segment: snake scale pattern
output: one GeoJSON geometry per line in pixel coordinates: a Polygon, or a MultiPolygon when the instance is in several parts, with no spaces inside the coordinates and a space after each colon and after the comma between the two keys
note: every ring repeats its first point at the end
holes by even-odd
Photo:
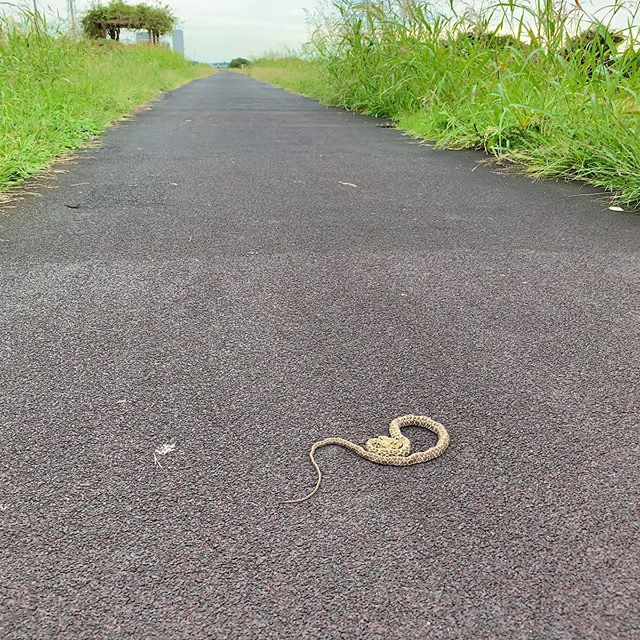
{"type": "Polygon", "coordinates": [[[415,415],[404,415],[393,420],[389,427],[389,436],[379,436],[368,440],[364,447],[342,438],[332,437],[315,442],[312,446],[309,455],[312,464],[316,471],[318,478],[315,488],[307,495],[301,498],[286,500],[282,504],[291,504],[298,503],[308,500],[319,490],[322,479],[322,474],[315,458],[315,452],[324,446],[333,445],[341,446],[372,462],[383,465],[406,466],[422,463],[438,457],[443,454],[449,445],[449,434],[443,425],[427,416],[415,415]],[[418,426],[429,429],[438,436],[438,441],[434,446],[424,451],[411,453],[411,441],[401,433],[401,427],[418,426]]]}

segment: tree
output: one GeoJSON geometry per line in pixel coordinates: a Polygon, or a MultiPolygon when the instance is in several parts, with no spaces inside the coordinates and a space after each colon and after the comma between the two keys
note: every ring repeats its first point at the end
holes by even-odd
{"type": "Polygon", "coordinates": [[[250,62],[247,58],[238,57],[231,60],[228,66],[230,68],[240,68],[246,65],[250,64],[250,62]]]}
{"type": "Polygon", "coordinates": [[[135,7],[126,4],[121,0],[113,0],[107,5],[95,5],[83,16],[82,21],[83,30],[89,37],[98,38],[106,38],[107,36],[113,40],[119,41],[120,35],[121,28],[130,28],[135,7]]]}
{"type": "Polygon", "coordinates": [[[148,31],[149,41],[154,44],[158,44],[161,35],[171,32],[176,27],[177,19],[168,6],[154,7],[144,4],[140,4],[135,6],[137,11],[135,23],[131,28],[148,31]]]}
{"type": "Polygon", "coordinates": [[[135,5],[126,4],[123,0],[112,0],[108,5],[95,5],[82,17],[82,26],[86,35],[93,38],[106,38],[107,36],[113,40],[119,40],[121,29],[146,30],[149,35],[149,41],[157,45],[161,35],[171,32],[176,27],[177,19],[168,6],[161,6],[153,7],[143,3],[135,5]]]}

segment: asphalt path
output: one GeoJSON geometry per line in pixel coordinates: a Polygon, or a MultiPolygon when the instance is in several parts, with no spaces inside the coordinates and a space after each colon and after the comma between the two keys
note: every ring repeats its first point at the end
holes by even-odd
{"type": "MultiPolygon", "coordinates": [[[[588,187],[500,173],[475,152],[437,151],[367,117],[332,109],[236,74],[221,73],[168,94],[150,109],[106,132],[99,148],[83,150],[65,170],[29,185],[0,217],[0,638],[461,639],[630,639],[640,637],[639,595],[640,217],[607,210],[608,202],[588,187]],[[279,500],[303,495],[316,481],[306,456],[311,442],[334,434],[360,442],[385,431],[390,419],[409,412],[427,414],[447,425],[453,444],[441,459],[408,468],[378,467],[334,446],[318,453],[326,478],[314,500],[284,507],[279,500]],[[174,450],[153,460],[155,448],[174,443],[174,450]]],[[[408,430],[416,445],[424,448],[436,439],[419,429],[408,430]]]]}

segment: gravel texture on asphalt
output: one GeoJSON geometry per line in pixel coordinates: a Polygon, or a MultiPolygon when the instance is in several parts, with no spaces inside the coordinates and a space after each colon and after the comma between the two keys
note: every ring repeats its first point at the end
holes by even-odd
{"type": "MultiPolygon", "coordinates": [[[[181,88],[105,134],[100,148],[86,149],[61,173],[31,185],[0,217],[0,636],[4,638],[459,639],[639,639],[639,596],[640,216],[608,211],[606,200],[586,187],[501,174],[474,152],[436,151],[366,117],[335,110],[233,73],[222,73],[181,88]],[[336,434],[360,442],[385,431],[390,419],[409,412],[429,415],[447,425],[453,443],[443,458],[407,469],[376,466],[333,446],[318,453],[326,478],[317,497],[301,505],[282,506],[279,500],[306,494],[316,480],[306,457],[312,441],[336,434]],[[175,442],[174,450],[154,462],[154,449],[175,442]]],[[[407,432],[423,448],[435,440],[422,429],[407,432]]]]}

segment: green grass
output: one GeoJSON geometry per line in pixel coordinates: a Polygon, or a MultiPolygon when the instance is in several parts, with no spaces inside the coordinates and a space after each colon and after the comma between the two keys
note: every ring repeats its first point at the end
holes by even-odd
{"type": "Polygon", "coordinates": [[[27,16],[22,27],[0,16],[0,189],[7,188],[44,169],[57,157],[64,156],[104,130],[107,126],[165,91],[212,72],[209,66],[194,64],[167,49],[145,45],[132,46],[50,35],[42,24],[34,24],[27,16]]]}
{"type": "Polygon", "coordinates": [[[621,27],[619,39],[613,29],[574,9],[569,15],[558,12],[549,1],[528,5],[502,4],[474,17],[428,13],[425,4],[403,0],[388,0],[380,5],[339,2],[337,12],[323,16],[314,35],[312,55],[306,58],[262,58],[249,66],[247,74],[336,106],[390,118],[400,127],[419,137],[435,141],[440,147],[480,149],[513,162],[533,176],[579,179],[612,191],[617,202],[640,206],[640,56],[632,27],[621,27]],[[598,29],[598,39],[575,38],[589,29],[598,29]]]}
{"type": "Polygon", "coordinates": [[[306,60],[290,55],[278,57],[264,58],[257,60],[239,72],[263,81],[302,95],[313,97],[319,100],[329,102],[331,97],[324,72],[324,66],[320,60],[306,60]]]}

